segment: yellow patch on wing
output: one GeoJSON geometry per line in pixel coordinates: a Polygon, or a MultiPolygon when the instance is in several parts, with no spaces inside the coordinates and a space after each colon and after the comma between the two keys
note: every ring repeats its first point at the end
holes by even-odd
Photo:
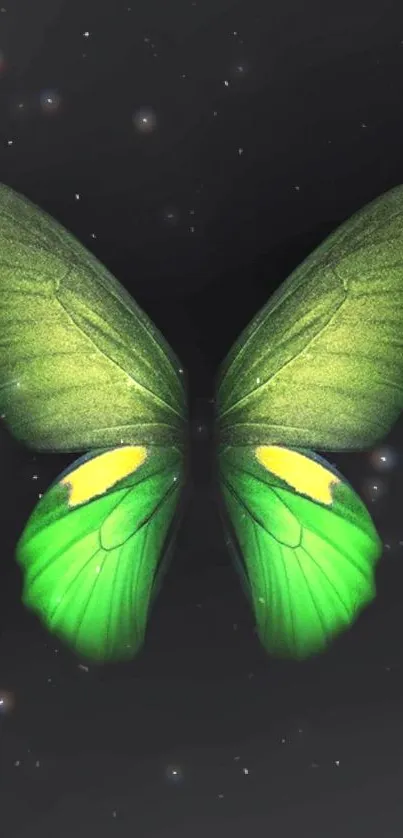
{"type": "Polygon", "coordinates": [[[76,506],[104,493],[117,482],[138,469],[145,462],[147,455],[147,449],[142,446],[122,446],[95,457],[83,463],[74,471],[68,474],[60,481],[61,485],[67,485],[69,489],[69,506],[76,506]]]}
{"type": "Polygon", "coordinates": [[[298,492],[327,505],[331,505],[333,501],[332,487],[341,480],[332,472],[327,469],[320,463],[307,457],[299,452],[276,446],[260,446],[255,449],[256,459],[268,470],[281,479],[285,481],[298,492]]]}

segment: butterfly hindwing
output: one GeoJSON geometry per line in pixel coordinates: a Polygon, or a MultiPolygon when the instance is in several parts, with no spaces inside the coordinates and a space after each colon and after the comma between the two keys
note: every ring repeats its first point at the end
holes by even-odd
{"type": "Polygon", "coordinates": [[[261,641],[268,652],[288,657],[303,658],[324,648],[331,638],[350,625],[360,611],[374,596],[374,566],[381,553],[381,543],[370,516],[359,497],[341,475],[324,460],[311,452],[294,450],[277,446],[243,446],[238,448],[222,447],[219,458],[220,478],[226,513],[231,523],[230,534],[247,583],[261,641]]]}
{"type": "Polygon", "coordinates": [[[94,453],[75,462],[42,497],[30,518],[17,547],[17,559],[24,571],[23,601],[38,614],[46,626],[79,654],[93,660],[110,661],[133,657],[143,643],[149,605],[160,564],[168,546],[168,535],[178,503],[184,477],[180,452],[172,447],[123,446],[118,448],[94,453]]]}

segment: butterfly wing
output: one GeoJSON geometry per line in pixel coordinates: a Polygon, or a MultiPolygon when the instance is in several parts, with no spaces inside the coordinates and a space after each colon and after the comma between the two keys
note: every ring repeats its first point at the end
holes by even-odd
{"type": "Polygon", "coordinates": [[[24,572],[24,603],[39,615],[45,625],[82,656],[92,660],[115,661],[133,657],[143,643],[148,611],[161,560],[166,548],[183,481],[181,453],[173,447],[121,446],[115,449],[90,454],[75,462],[42,497],[32,514],[17,547],[17,559],[24,572]]]}
{"type": "MultiPolygon", "coordinates": [[[[235,344],[222,368],[217,391],[217,420],[219,427],[219,469],[226,510],[241,554],[260,634],[267,649],[299,658],[324,647],[327,641],[349,623],[374,594],[374,565],[381,554],[381,543],[370,518],[358,496],[340,475],[324,503],[301,477],[312,474],[318,459],[311,449],[335,451],[365,450],[386,436],[403,407],[403,187],[395,188],[368,205],[337,230],[290,276],[235,344]]],[[[322,460],[322,480],[333,479],[334,469],[322,460]]]]}
{"type": "Polygon", "coordinates": [[[37,450],[74,452],[113,446],[118,443],[137,444],[182,442],[186,408],[183,375],[178,361],[157,329],[107,269],[68,232],[48,215],[6,186],[0,186],[0,411],[16,439],[37,450]]]}
{"type": "Polygon", "coordinates": [[[63,474],[38,503],[19,541],[16,554],[24,574],[23,601],[39,614],[44,623],[79,653],[96,660],[116,660],[133,656],[142,643],[149,604],[166,555],[180,493],[184,481],[186,402],[181,366],[158,331],[109,272],[53,219],[8,188],[0,185],[0,410],[13,435],[37,451],[89,451],[63,474]]]}
{"type": "Polygon", "coordinates": [[[399,186],[367,205],[333,233],[294,271],[238,339],[223,365],[217,391],[218,413],[221,440],[230,444],[259,444],[268,440],[287,445],[334,451],[361,450],[372,446],[387,434],[403,407],[403,186],[399,186]]]}
{"type": "Polygon", "coordinates": [[[375,594],[374,565],[381,552],[381,543],[367,509],[347,481],[323,459],[310,452],[267,445],[230,447],[221,449],[219,463],[222,494],[231,523],[232,546],[255,614],[258,633],[263,645],[268,652],[288,657],[303,658],[324,648],[331,638],[347,627],[375,594]]]}

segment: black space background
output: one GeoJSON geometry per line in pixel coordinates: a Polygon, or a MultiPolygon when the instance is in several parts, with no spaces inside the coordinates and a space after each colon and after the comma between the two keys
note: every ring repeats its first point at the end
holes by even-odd
{"type": "MultiPolygon", "coordinates": [[[[403,10],[400,2],[297,0],[279,3],[224,0],[130,0],[71,0],[5,0],[0,13],[0,180],[29,196],[78,236],[125,285],[166,336],[188,371],[193,422],[206,422],[216,369],[238,334],[283,278],[335,227],[365,203],[403,180],[403,10]],[[137,130],[133,116],[145,108],[156,124],[150,133],[137,130]]],[[[400,838],[403,833],[402,547],[403,421],[399,422],[387,441],[395,453],[396,465],[383,479],[382,497],[370,507],[386,548],[377,573],[378,599],[325,655],[301,665],[270,660],[258,645],[251,615],[227,553],[205,468],[193,476],[193,500],[179,535],[172,564],[151,616],[146,644],[138,659],[125,666],[82,669],[72,654],[47,634],[20,603],[21,580],[13,559],[14,545],[37,498],[72,458],[29,454],[1,428],[2,506],[0,688],[13,704],[0,719],[0,835],[5,838],[76,838],[120,836],[143,838],[202,838],[277,836],[400,838]]],[[[367,501],[368,484],[379,479],[368,454],[331,457],[367,501]]],[[[202,434],[195,465],[207,462],[208,431],[202,434]]]]}

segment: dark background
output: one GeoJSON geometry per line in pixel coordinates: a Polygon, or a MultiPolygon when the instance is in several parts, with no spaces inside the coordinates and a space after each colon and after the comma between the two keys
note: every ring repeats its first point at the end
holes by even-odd
{"type": "MultiPolygon", "coordinates": [[[[0,180],[28,196],[70,229],[127,287],[165,335],[189,372],[192,421],[203,426],[196,461],[202,462],[209,437],[207,417],[216,369],[238,334],[281,281],[335,227],[366,202],[403,181],[403,10],[400,2],[368,2],[189,0],[19,0],[5,0],[0,16],[0,180]]],[[[386,548],[377,572],[378,598],[324,656],[302,664],[271,660],[259,646],[250,612],[228,554],[205,472],[193,476],[193,499],[179,536],[173,562],[151,616],[146,644],[138,659],[125,666],[86,669],[20,605],[21,580],[13,558],[14,545],[38,497],[72,458],[29,454],[1,428],[2,506],[0,688],[0,835],[5,838],[73,838],[131,836],[138,838],[338,837],[401,838],[403,831],[402,557],[403,421],[398,422],[381,451],[331,457],[368,504],[386,548]]]]}

